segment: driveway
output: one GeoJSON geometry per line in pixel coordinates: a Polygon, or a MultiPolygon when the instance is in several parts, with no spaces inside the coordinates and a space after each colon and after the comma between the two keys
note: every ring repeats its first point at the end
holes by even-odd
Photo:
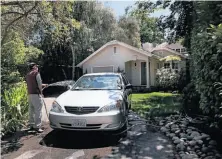
{"type": "MultiPolygon", "coordinates": [[[[107,134],[92,132],[57,132],[53,131],[49,126],[48,121],[45,111],[43,107],[43,121],[44,121],[46,130],[41,134],[27,134],[23,135],[16,141],[20,146],[16,147],[9,153],[1,155],[3,159],[66,159],[75,159],[110,158],[119,158],[152,159],[162,159],[173,158],[173,154],[174,150],[172,145],[163,135],[158,132],[154,131],[151,127],[147,127],[143,125],[145,122],[138,121],[139,117],[132,111],[129,116],[129,120],[131,121],[129,126],[134,126],[128,133],[128,137],[119,141],[114,140],[117,138],[111,134],[107,134]]],[[[46,104],[48,113],[52,102],[55,98],[44,98],[46,104]]]]}

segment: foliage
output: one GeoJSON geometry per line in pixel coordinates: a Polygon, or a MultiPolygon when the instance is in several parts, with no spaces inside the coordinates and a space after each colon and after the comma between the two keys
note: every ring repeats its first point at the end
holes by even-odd
{"type": "MultiPolygon", "coordinates": [[[[221,25],[217,27],[210,28],[211,32],[206,32],[200,33],[196,36],[193,36],[191,43],[191,48],[194,53],[191,57],[196,61],[192,61],[192,66],[196,68],[192,73],[192,76],[197,90],[200,94],[201,98],[200,99],[200,108],[204,111],[202,112],[211,115],[219,113],[219,108],[221,105],[222,99],[214,87],[214,83],[222,80],[222,67],[221,69],[222,63],[222,48],[220,44],[222,41],[222,29],[221,31],[222,26],[221,25]]],[[[193,32],[196,33],[196,31],[193,32]]]]}
{"type": "MultiPolygon", "coordinates": [[[[55,39],[54,31],[50,28],[46,28],[45,31],[41,31],[40,35],[42,38],[34,44],[39,46],[45,53],[42,57],[42,66],[43,64],[42,73],[42,78],[47,82],[54,82],[66,79],[77,78],[75,66],[81,61],[100,47],[108,40],[110,40],[112,29],[112,25],[107,25],[113,23],[113,17],[109,12],[104,9],[97,7],[95,2],[81,2],[79,1],[69,5],[72,7],[72,11],[66,13],[71,19],[75,19],[80,22],[80,26],[78,29],[74,29],[67,26],[65,31],[60,29],[55,39]],[[109,36],[105,36],[108,34],[109,36]]],[[[58,10],[57,14],[61,14],[60,17],[64,14],[62,10],[58,10]]],[[[44,24],[41,24],[43,27],[44,29],[44,24]]]]}
{"type": "Polygon", "coordinates": [[[164,40],[164,33],[158,25],[158,18],[152,17],[149,15],[155,11],[161,9],[159,8],[158,8],[156,4],[150,1],[139,1],[135,3],[135,7],[133,10],[127,11],[127,15],[129,15],[136,18],[139,24],[140,30],[140,39],[141,43],[149,42],[150,43],[162,43],[164,40]]]}
{"type": "Polygon", "coordinates": [[[1,60],[2,82],[2,86],[1,90],[6,89],[11,86],[8,85],[16,83],[22,80],[21,74],[21,72],[23,76],[26,70],[27,66],[26,64],[31,60],[33,61],[37,60],[39,55],[43,54],[43,52],[35,47],[31,46],[26,47],[23,40],[21,38],[17,32],[10,32],[5,40],[6,43],[3,44],[1,50],[1,60]],[[18,71],[18,66],[20,66],[23,65],[22,69],[18,71]]]}
{"type": "Polygon", "coordinates": [[[181,58],[178,56],[173,55],[169,55],[169,56],[164,57],[159,60],[162,61],[167,61],[165,62],[170,61],[181,61],[181,58]]]}
{"type": "Polygon", "coordinates": [[[130,17],[121,17],[118,23],[118,26],[123,29],[124,35],[126,35],[122,37],[121,40],[122,41],[130,45],[134,46],[138,48],[140,48],[141,44],[140,39],[140,28],[138,24],[138,20],[137,22],[136,18],[132,17],[128,16],[130,17]]]}
{"type": "Polygon", "coordinates": [[[28,106],[27,91],[26,84],[23,82],[12,85],[14,86],[9,89],[4,91],[3,96],[2,94],[1,109],[1,119],[2,131],[1,129],[2,135],[3,135],[14,132],[22,127],[25,123],[27,119],[28,115],[28,106]]]}
{"type": "MultiPolygon", "coordinates": [[[[8,2],[6,1],[1,4],[5,7],[1,12],[1,20],[4,21],[1,28],[3,33],[2,36],[2,44],[5,44],[9,34],[12,32],[17,32],[21,38],[29,48],[32,51],[27,51],[28,54],[34,51],[38,51],[34,47],[29,45],[33,45],[39,48],[41,48],[35,43],[44,42],[44,37],[49,33],[54,42],[59,43],[64,42],[64,35],[70,37],[73,29],[80,29],[80,23],[70,15],[73,11],[73,7],[74,1],[63,2],[57,1],[59,2],[50,2],[46,1],[36,2],[8,2]]],[[[66,43],[73,44],[72,38],[66,38],[66,43]],[[72,39],[70,40],[67,39],[72,39]]],[[[72,57],[73,61],[75,60],[75,57],[72,57]]],[[[32,56],[36,57],[33,53],[32,56]]],[[[74,53],[72,50],[72,56],[74,53]]]]}
{"type": "Polygon", "coordinates": [[[169,69],[161,68],[157,71],[156,78],[156,86],[161,90],[176,90],[178,89],[179,75],[180,74],[176,73],[173,69],[169,69]]]}
{"type": "Polygon", "coordinates": [[[169,16],[164,16],[166,15],[161,16],[159,20],[159,24],[161,28],[168,31],[169,32],[167,37],[170,42],[174,42],[180,39],[184,38],[184,44],[187,48],[189,51],[190,45],[190,40],[193,23],[192,23],[194,19],[195,13],[193,12],[194,6],[193,1],[176,1],[172,3],[171,2],[171,1],[170,1],[161,0],[157,1],[158,6],[162,6],[164,9],[168,7],[170,9],[171,13],[169,16]]]}
{"type": "Polygon", "coordinates": [[[2,31],[1,38],[1,43],[2,45],[5,43],[9,33],[12,31],[18,32],[22,34],[19,35],[22,36],[22,39],[27,39],[28,36],[31,31],[31,29],[33,26],[34,22],[34,18],[31,17],[31,15],[33,16],[37,16],[35,15],[38,5],[39,7],[39,2],[26,2],[8,1],[4,1],[2,2],[1,3],[1,21],[4,23],[1,23],[1,33],[2,31]]]}
{"type": "MultiPolygon", "coordinates": [[[[83,60],[106,43],[112,40],[119,40],[138,47],[140,46],[139,35],[139,28],[136,20],[131,18],[123,17],[117,22],[112,12],[108,9],[104,7],[101,7],[100,3],[95,2],[83,1],[77,1],[72,5],[73,11],[68,13],[71,19],[76,19],[76,21],[80,22],[80,29],[74,29],[70,32],[66,31],[57,38],[55,39],[50,28],[46,28],[41,23],[43,30],[39,29],[41,39],[38,41],[34,41],[33,45],[37,46],[46,53],[41,57],[42,67],[41,72],[43,80],[48,83],[54,82],[66,79],[70,79],[73,78],[72,74],[74,75],[74,79],[77,79],[79,75],[77,74],[81,74],[81,70],[75,69],[75,75],[72,70],[74,63],[77,64],[83,60]],[[70,48],[70,41],[74,45],[70,48]],[[74,55],[72,54],[74,51],[74,55]]],[[[84,69],[82,73],[86,73],[84,69]]]]}
{"type": "MultiPolygon", "coordinates": [[[[161,22],[164,29],[171,29],[171,33],[169,37],[172,41],[180,39],[184,39],[184,43],[187,48],[190,55],[189,62],[191,82],[184,91],[184,102],[185,109],[192,111],[193,108],[197,113],[202,113],[214,119],[215,123],[213,124],[216,128],[221,121],[221,105],[222,99],[220,95],[220,84],[222,80],[222,66],[222,44],[222,18],[221,20],[222,12],[222,7],[220,1],[176,1],[171,3],[162,1],[158,3],[165,7],[169,7],[172,12],[171,12],[170,16],[162,18],[161,22]],[[199,100],[198,103],[194,100],[199,100]],[[200,107],[201,112],[199,110],[200,107]]],[[[220,124],[220,129],[222,126],[220,124]]]]}
{"type": "Polygon", "coordinates": [[[132,110],[133,110],[140,113],[142,115],[149,114],[149,116],[157,116],[166,114],[170,114],[178,112],[180,109],[180,105],[181,105],[179,96],[181,95],[177,94],[167,93],[155,92],[151,92],[153,93],[139,94],[132,94],[132,110]]]}

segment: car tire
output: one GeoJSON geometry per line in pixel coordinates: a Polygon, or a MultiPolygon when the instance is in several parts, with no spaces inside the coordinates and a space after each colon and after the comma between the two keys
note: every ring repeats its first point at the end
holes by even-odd
{"type": "Polygon", "coordinates": [[[128,102],[125,102],[125,116],[128,117],[129,111],[129,107],[128,102]]]}
{"type": "Polygon", "coordinates": [[[127,129],[127,124],[128,126],[127,122],[126,122],[123,127],[118,130],[112,133],[117,134],[119,135],[114,135],[113,141],[116,143],[120,141],[122,138],[126,138],[127,136],[127,130],[126,132],[127,129]],[[125,131],[124,133],[121,133],[121,132],[125,131]],[[121,134],[119,134],[120,132],[121,134]]]}
{"type": "Polygon", "coordinates": [[[128,103],[128,108],[129,106],[128,111],[131,110],[131,103],[132,102],[128,103]]]}
{"type": "Polygon", "coordinates": [[[128,120],[127,120],[124,125],[123,127],[118,130],[118,133],[121,133],[119,136],[119,137],[123,138],[127,137],[127,130],[128,124],[128,120]],[[122,133],[122,132],[123,132],[124,133],[122,133]]]}
{"type": "Polygon", "coordinates": [[[122,127],[120,132],[122,132],[124,133],[120,134],[120,137],[125,138],[127,137],[127,133],[128,121],[126,121],[126,122],[123,127],[122,127]],[[124,130],[125,132],[123,132],[124,130]]]}
{"type": "Polygon", "coordinates": [[[53,129],[53,132],[57,134],[60,134],[64,132],[64,130],[58,129],[53,129]]]}

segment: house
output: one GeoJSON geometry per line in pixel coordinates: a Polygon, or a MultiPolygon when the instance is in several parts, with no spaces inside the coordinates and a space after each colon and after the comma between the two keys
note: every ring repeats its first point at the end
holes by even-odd
{"type": "Polygon", "coordinates": [[[186,65],[186,60],[188,55],[186,51],[185,47],[184,47],[178,43],[170,44],[166,43],[163,43],[154,47],[151,43],[147,43],[143,44],[143,49],[147,51],[150,51],[154,57],[155,55],[155,57],[160,60],[157,65],[158,65],[157,68],[158,69],[163,67],[167,69],[168,68],[170,68],[178,72],[182,69],[185,69],[186,65]],[[177,56],[181,58],[181,60],[179,61],[164,61],[166,60],[161,61],[164,57],[168,57],[169,56],[177,56]]]}
{"type": "Polygon", "coordinates": [[[106,72],[119,72],[123,71],[131,84],[135,87],[139,87],[150,88],[151,86],[155,86],[155,82],[157,70],[162,67],[175,69],[179,71],[181,68],[185,67],[185,62],[186,56],[172,49],[167,47],[169,45],[160,45],[147,49],[146,44],[143,47],[143,49],[139,49],[125,43],[115,40],[107,43],[100,48],[85,59],[76,66],[83,69],[83,73],[85,72],[89,73],[106,72]],[[180,56],[182,60],[176,63],[160,61],[162,57],[168,56],[169,55],[176,55],[180,56]]]}

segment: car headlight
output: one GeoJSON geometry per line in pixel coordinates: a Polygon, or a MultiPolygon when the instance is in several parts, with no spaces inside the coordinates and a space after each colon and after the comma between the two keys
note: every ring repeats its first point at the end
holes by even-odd
{"type": "Polygon", "coordinates": [[[60,105],[55,101],[54,101],[52,105],[51,111],[53,112],[60,113],[64,113],[64,111],[60,105]]]}
{"type": "Polygon", "coordinates": [[[118,100],[118,101],[111,103],[103,107],[98,111],[99,113],[103,112],[116,111],[120,111],[121,109],[122,101],[118,100]]]}

